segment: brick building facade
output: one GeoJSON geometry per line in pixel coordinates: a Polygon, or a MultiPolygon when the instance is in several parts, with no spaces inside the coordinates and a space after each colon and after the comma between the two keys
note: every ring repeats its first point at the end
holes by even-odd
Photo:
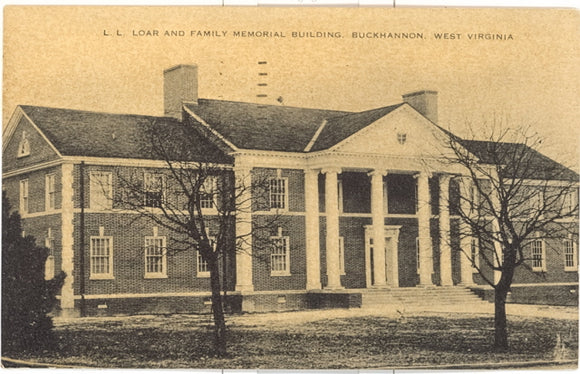
{"type": "MultiPolygon", "coordinates": [[[[270,181],[270,202],[247,213],[254,224],[275,214],[280,216],[277,231],[268,233],[279,245],[265,256],[252,255],[251,243],[227,260],[226,286],[233,304],[244,310],[272,310],[295,309],[324,305],[315,295],[336,295],[336,305],[348,305],[356,290],[385,287],[476,286],[485,284],[472,265],[472,260],[458,249],[479,256],[469,238],[459,239],[456,211],[460,195],[469,189],[465,169],[442,161],[450,155],[444,139],[451,135],[437,125],[437,92],[422,91],[404,95],[402,103],[358,113],[199,99],[197,95],[197,66],[180,65],[165,71],[165,117],[113,114],[28,106],[18,106],[5,133],[3,152],[3,188],[23,217],[25,232],[52,249],[46,268],[48,277],[61,269],[68,274],[59,300],[63,313],[75,315],[83,298],[89,314],[209,311],[209,275],[195,250],[168,254],[158,249],[166,247],[172,233],[151,222],[134,222],[135,213],[123,209],[103,195],[117,193],[119,175],[136,174],[146,185],[166,171],[166,165],[152,153],[141,130],[147,122],[170,127],[189,126],[198,131],[200,156],[236,176],[266,175],[270,181]]],[[[518,268],[513,287],[540,285],[577,289],[577,241],[565,237],[532,249],[542,265],[518,268]]],[[[566,180],[578,181],[578,175],[551,160],[551,167],[565,169],[566,180]]],[[[477,152],[477,142],[464,141],[467,150],[477,152]]],[[[484,267],[484,274],[493,279],[493,270],[484,267]]],[[[235,230],[252,230],[240,222],[235,230]]]]}

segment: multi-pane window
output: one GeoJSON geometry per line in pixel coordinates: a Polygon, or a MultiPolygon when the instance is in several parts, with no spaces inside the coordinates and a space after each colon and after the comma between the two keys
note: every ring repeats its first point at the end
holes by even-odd
{"type": "Polygon", "coordinates": [[[47,235],[45,239],[45,247],[49,250],[47,258],[45,264],[45,279],[48,280],[52,279],[54,276],[55,270],[54,247],[54,240],[51,228],[48,228],[47,235]]]}
{"type": "Polygon", "coordinates": [[[562,210],[562,214],[566,215],[572,213],[577,212],[578,200],[578,192],[576,189],[572,189],[572,190],[567,192],[564,196],[564,198],[562,210]]]}
{"type": "Polygon", "coordinates": [[[544,203],[544,194],[542,190],[533,190],[531,196],[529,196],[531,207],[534,210],[539,210],[543,209],[544,203]]]}
{"type": "MultiPolygon", "coordinates": [[[[205,260],[203,258],[200,251],[198,249],[197,254],[197,276],[200,277],[209,277],[210,275],[210,271],[208,262],[205,260]]],[[[213,236],[208,236],[208,239],[211,246],[214,251],[215,251],[216,247],[216,238],[213,236]]]]}
{"type": "Polygon", "coordinates": [[[339,239],[339,268],[340,274],[344,275],[345,273],[345,266],[344,237],[340,236],[339,239]]]}
{"type": "Polygon", "coordinates": [[[577,252],[577,248],[572,238],[563,240],[564,249],[565,263],[565,271],[576,271],[578,262],[577,252]]]}
{"type": "Polygon", "coordinates": [[[544,246],[544,242],[540,238],[532,241],[531,245],[532,255],[532,271],[544,271],[546,270],[544,246]]]}
{"type": "Polygon", "coordinates": [[[397,133],[397,139],[398,143],[402,145],[406,143],[407,139],[407,134],[405,133],[397,133]]]}
{"type": "Polygon", "coordinates": [[[287,209],[287,178],[273,178],[269,180],[269,186],[270,208],[273,209],[287,209]]]}
{"type": "Polygon", "coordinates": [[[167,272],[166,257],[166,238],[161,236],[157,236],[155,232],[154,236],[145,237],[145,277],[149,278],[162,277],[166,277],[167,272]]]}
{"type": "Polygon", "coordinates": [[[46,191],[45,192],[46,210],[54,210],[56,207],[56,196],[55,179],[55,175],[53,174],[47,174],[45,180],[45,187],[46,191]]]}
{"type": "Polygon", "coordinates": [[[476,184],[478,182],[472,181],[469,186],[469,204],[471,208],[472,211],[477,210],[479,203],[479,197],[478,190],[476,184]]]}
{"type": "Polygon", "coordinates": [[[271,275],[290,275],[290,255],[289,236],[282,236],[280,232],[277,236],[271,237],[272,246],[271,259],[271,275]]]}
{"type": "Polygon", "coordinates": [[[145,191],[144,198],[144,203],[146,207],[161,207],[163,203],[164,180],[164,176],[161,174],[149,173],[145,173],[144,182],[145,191]]]}
{"type": "Polygon", "coordinates": [[[214,177],[208,176],[210,177],[206,177],[200,189],[200,205],[202,209],[211,209],[215,208],[215,193],[217,189],[216,186],[216,181],[214,177]]]}
{"type": "Polygon", "coordinates": [[[104,236],[104,230],[101,226],[99,236],[91,236],[90,241],[90,275],[91,279],[109,279],[113,277],[113,238],[109,236],[104,236]]]}
{"type": "Polygon", "coordinates": [[[479,242],[477,238],[471,238],[470,247],[471,245],[471,256],[472,268],[474,272],[478,272],[477,268],[479,267],[479,242]]]}
{"type": "Polygon", "coordinates": [[[112,172],[92,171],[90,174],[90,209],[103,210],[112,208],[112,172]]]}
{"type": "Polygon", "coordinates": [[[28,183],[28,179],[25,179],[20,181],[20,208],[19,210],[21,215],[28,213],[29,209],[29,197],[28,192],[29,194],[28,188],[29,184],[28,183]]]}

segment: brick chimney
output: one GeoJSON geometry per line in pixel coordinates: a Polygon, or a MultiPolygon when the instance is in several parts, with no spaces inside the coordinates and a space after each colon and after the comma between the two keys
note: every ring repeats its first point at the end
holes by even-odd
{"type": "Polygon", "coordinates": [[[415,109],[432,122],[437,123],[438,121],[437,94],[438,95],[437,91],[423,90],[409,93],[402,96],[404,102],[407,103],[415,109]]]}
{"type": "Polygon", "coordinates": [[[190,65],[178,65],[164,70],[164,115],[182,120],[182,107],[183,103],[197,103],[198,97],[198,90],[197,65],[192,64],[190,65]]]}

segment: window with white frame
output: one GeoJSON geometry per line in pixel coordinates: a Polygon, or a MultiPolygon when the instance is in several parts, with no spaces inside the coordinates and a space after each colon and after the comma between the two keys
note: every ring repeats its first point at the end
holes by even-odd
{"type": "MultiPolygon", "coordinates": [[[[205,260],[203,258],[200,251],[198,249],[197,254],[197,276],[200,277],[208,277],[210,276],[210,272],[208,262],[205,260]]],[[[215,249],[216,241],[215,237],[211,236],[208,237],[211,247],[215,249]]]]}
{"type": "Polygon", "coordinates": [[[571,189],[573,190],[567,192],[564,196],[564,198],[562,210],[562,214],[565,215],[570,214],[574,212],[577,212],[578,208],[578,190],[576,189],[571,189]]]}
{"type": "Polygon", "coordinates": [[[269,191],[270,209],[280,209],[284,210],[287,209],[287,203],[288,197],[287,193],[288,179],[286,178],[278,177],[276,178],[271,178],[269,181],[269,191]]]}
{"type": "Polygon", "coordinates": [[[145,192],[144,197],[144,205],[147,207],[160,207],[163,205],[164,197],[164,183],[165,185],[164,175],[156,173],[145,173],[144,178],[144,188],[145,192]]]}
{"type": "MultiPolygon", "coordinates": [[[[544,205],[544,191],[539,189],[534,189],[532,192],[531,196],[529,197],[530,199],[531,208],[534,210],[539,210],[543,209],[544,205]]],[[[533,211],[532,214],[534,213],[533,211]]]]}
{"type": "Polygon", "coordinates": [[[145,278],[164,278],[167,276],[166,245],[166,237],[162,236],[158,236],[157,227],[154,227],[154,235],[145,237],[145,278]]]}
{"type": "Polygon", "coordinates": [[[211,176],[205,177],[205,179],[200,189],[200,207],[203,209],[215,209],[217,186],[215,177],[211,176]]]}
{"type": "Polygon", "coordinates": [[[89,175],[89,189],[90,199],[89,204],[91,209],[102,210],[112,209],[112,172],[96,171],[91,171],[89,175]]]}
{"type": "Polygon", "coordinates": [[[22,136],[19,145],[17,155],[17,157],[22,157],[30,155],[30,145],[26,131],[22,131],[22,136]]]}
{"type": "Polygon", "coordinates": [[[471,245],[471,256],[472,268],[473,272],[478,272],[477,268],[479,268],[479,240],[476,238],[471,238],[470,247],[471,245]]]}
{"type": "Polygon", "coordinates": [[[28,179],[23,179],[25,180],[20,180],[20,204],[19,211],[21,215],[23,215],[29,212],[29,186],[28,179]]]}
{"type": "Polygon", "coordinates": [[[56,207],[56,197],[55,178],[55,174],[47,174],[45,178],[45,202],[46,202],[45,206],[46,210],[54,210],[56,207]]]}
{"type": "Polygon", "coordinates": [[[469,184],[469,203],[472,211],[477,210],[479,203],[479,197],[478,190],[476,185],[477,181],[471,181],[473,182],[469,184]]]}
{"type": "Polygon", "coordinates": [[[340,235],[339,240],[339,270],[341,275],[345,275],[345,252],[344,237],[340,235]]]}
{"type": "Polygon", "coordinates": [[[99,227],[99,236],[90,236],[90,279],[113,279],[113,237],[104,235],[104,227],[99,227]]]}
{"type": "Polygon", "coordinates": [[[532,268],[533,271],[546,271],[546,263],[545,254],[544,241],[540,239],[536,239],[531,242],[532,268]]]}
{"type": "Polygon", "coordinates": [[[577,271],[578,267],[578,261],[577,248],[576,244],[572,238],[568,238],[563,241],[565,262],[565,271],[577,271]]]}
{"type": "Polygon", "coordinates": [[[289,236],[282,236],[282,229],[280,228],[277,236],[272,236],[270,239],[272,244],[271,261],[271,275],[290,275],[290,249],[289,236]]]}
{"type": "Polygon", "coordinates": [[[45,240],[45,247],[49,250],[47,258],[45,262],[45,280],[49,280],[54,278],[55,270],[54,246],[54,239],[51,228],[48,228],[47,233],[45,240]]]}

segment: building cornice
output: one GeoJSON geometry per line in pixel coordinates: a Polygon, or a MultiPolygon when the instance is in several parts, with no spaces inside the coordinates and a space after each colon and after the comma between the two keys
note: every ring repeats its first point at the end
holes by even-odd
{"type": "Polygon", "coordinates": [[[53,167],[58,166],[64,163],[66,161],[61,158],[61,159],[54,160],[33,165],[5,172],[4,171],[2,175],[3,179],[12,177],[32,172],[53,167]]]}
{"type": "MultiPolygon", "coordinates": [[[[79,164],[82,162],[89,165],[119,166],[130,167],[139,167],[162,168],[168,168],[168,164],[167,161],[161,160],[140,159],[124,158],[102,157],[65,156],[63,156],[62,160],[75,164],[79,164]]],[[[201,164],[204,167],[213,167],[223,169],[232,169],[234,165],[224,164],[215,164],[209,163],[191,162],[191,167],[193,168],[200,167],[201,164]]]]}

